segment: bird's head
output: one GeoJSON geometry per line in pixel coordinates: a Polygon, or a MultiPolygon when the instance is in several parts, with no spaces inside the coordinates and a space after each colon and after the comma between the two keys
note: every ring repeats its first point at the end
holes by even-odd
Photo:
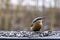
{"type": "Polygon", "coordinates": [[[35,18],[32,22],[32,26],[34,23],[40,23],[38,24],[42,25],[42,20],[43,22],[44,17],[39,17],[35,18]]]}

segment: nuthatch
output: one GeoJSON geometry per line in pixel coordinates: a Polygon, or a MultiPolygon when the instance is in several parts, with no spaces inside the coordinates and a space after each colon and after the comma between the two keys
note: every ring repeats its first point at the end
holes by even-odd
{"type": "Polygon", "coordinates": [[[39,17],[35,18],[32,22],[32,24],[30,28],[32,31],[40,31],[42,27],[43,23],[42,25],[42,21],[43,17],[39,17]]]}

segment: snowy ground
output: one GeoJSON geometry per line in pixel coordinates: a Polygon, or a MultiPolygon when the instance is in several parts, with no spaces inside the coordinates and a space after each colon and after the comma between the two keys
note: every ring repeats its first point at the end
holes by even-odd
{"type": "Polygon", "coordinates": [[[36,32],[24,31],[0,31],[0,38],[3,38],[7,39],[5,38],[10,39],[60,39],[60,31],[54,31],[51,33],[47,31],[41,32],[36,32]]]}

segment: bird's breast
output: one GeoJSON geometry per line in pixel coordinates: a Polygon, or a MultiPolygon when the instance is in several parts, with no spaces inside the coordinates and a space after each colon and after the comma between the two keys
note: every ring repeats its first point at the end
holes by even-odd
{"type": "Polygon", "coordinates": [[[31,28],[31,30],[35,31],[39,31],[40,30],[42,26],[39,24],[34,24],[31,28]]]}

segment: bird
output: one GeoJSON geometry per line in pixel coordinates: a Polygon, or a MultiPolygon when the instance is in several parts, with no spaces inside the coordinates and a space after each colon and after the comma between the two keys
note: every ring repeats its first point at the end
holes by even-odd
{"type": "Polygon", "coordinates": [[[33,20],[31,25],[30,30],[35,31],[40,31],[43,25],[42,22],[43,21],[43,17],[38,17],[33,20]]]}

